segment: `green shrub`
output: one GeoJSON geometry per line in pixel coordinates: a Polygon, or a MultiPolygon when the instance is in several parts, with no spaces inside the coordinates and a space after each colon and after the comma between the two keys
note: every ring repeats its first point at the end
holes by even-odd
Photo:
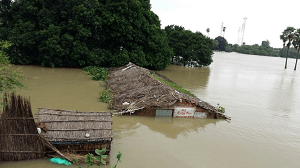
{"type": "MultiPolygon", "coordinates": [[[[96,156],[94,156],[94,155],[90,153],[86,155],[85,156],[86,160],[85,161],[87,164],[87,168],[88,168],[94,165],[95,161],[96,163],[96,165],[100,168],[101,165],[106,165],[106,161],[107,155],[104,155],[106,151],[106,148],[104,148],[100,150],[98,149],[95,150],[96,156]]],[[[119,162],[121,163],[122,153],[119,151],[117,155],[116,156],[117,160],[116,164],[111,168],[116,168],[119,162]]]]}
{"type": "Polygon", "coordinates": [[[100,67],[94,66],[86,66],[88,67],[84,67],[83,70],[89,73],[87,74],[90,75],[91,75],[93,80],[98,80],[102,81],[107,80],[105,79],[109,76],[109,72],[107,68],[100,67]]]}
{"type": "Polygon", "coordinates": [[[107,103],[110,105],[108,106],[112,106],[112,98],[113,94],[112,96],[112,90],[110,89],[105,89],[107,90],[103,90],[100,94],[100,98],[99,98],[101,102],[107,103]]]}
{"type": "Polygon", "coordinates": [[[225,108],[221,106],[218,105],[217,107],[217,111],[223,113],[225,113],[225,108]]]}

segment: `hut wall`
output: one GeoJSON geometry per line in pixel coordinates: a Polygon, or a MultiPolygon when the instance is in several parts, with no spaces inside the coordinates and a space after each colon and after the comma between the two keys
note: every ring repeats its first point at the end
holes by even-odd
{"type": "Polygon", "coordinates": [[[155,108],[151,108],[149,109],[142,109],[135,112],[137,114],[135,115],[142,116],[148,116],[155,117],[156,115],[156,109],[155,108]]]}
{"type": "Polygon", "coordinates": [[[42,158],[44,155],[44,147],[38,134],[34,120],[31,109],[30,101],[20,96],[15,96],[13,93],[11,96],[5,94],[4,102],[8,104],[3,108],[3,112],[0,118],[0,161],[11,161],[31,159],[42,158]]]}
{"type": "Polygon", "coordinates": [[[97,143],[89,142],[83,142],[70,144],[54,144],[55,147],[60,151],[65,153],[76,154],[83,154],[94,153],[95,149],[99,149],[106,148],[107,151],[106,154],[109,154],[111,149],[111,141],[107,140],[108,141],[95,142],[97,143]]]}
{"type": "MultiPolygon", "coordinates": [[[[200,107],[196,107],[196,111],[194,112],[205,112],[207,114],[207,118],[216,119],[223,118],[223,117],[216,113],[206,109],[200,107]]],[[[176,106],[179,107],[195,107],[195,105],[191,103],[179,102],[179,101],[175,103],[171,108],[175,108],[176,106]]]]}
{"type": "Polygon", "coordinates": [[[212,111],[199,107],[196,107],[195,105],[191,103],[181,102],[177,101],[179,102],[174,103],[172,106],[164,108],[147,108],[139,110],[134,113],[125,113],[121,115],[123,115],[130,116],[128,115],[141,116],[148,116],[155,117],[156,115],[156,109],[169,109],[174,110],[176,106],[177,107],[195,107],[196,109],[195,113],[196,112],[199,112],[206,113],[207,117],[207,118],[216,119],[221,118],[223,117],[214,112],[210,112],[212,111]]]}

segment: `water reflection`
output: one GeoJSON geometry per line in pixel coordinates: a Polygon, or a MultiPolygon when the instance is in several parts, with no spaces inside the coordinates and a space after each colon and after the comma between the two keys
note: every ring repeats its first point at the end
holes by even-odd
{"type": "Polygon", "coordinates": [[[38,108],[45,108],[64,109],[68,110],[91,111],[107,111],[107,104],[99,102],[99,94],[104,88],[104,82],[95,81],[91,80],[89,76],[85,72],[80,69],[76,68],[54,68],[34,66],[13,66],[13,68],[20,68],[24,77],[24,83],[27,85],[28,89],[17,90],[17,94],[24,96],[30,97],[33,112],[35,115],[38,111],[38,108]]]}
{"type": "Polygon", "coordinates": [[[115,116],[113,119],[114,123],[113,126],[114,134],[115,138],[122,138],[120,137],[115,137],[121,134],[118,133],[122,133],[122,137],[123,136],[130,136],[134,134],[137,129],[143,125],[148,127],[148,128],[154,132],[157,132],[162,134],[171,139],[175,139],[180,135],[182,135],[187,136],[189,132],[198,132],[205,131],[208,124],[211,124],[216,125],[217,121],[218,122],[222,120],[209,119],[187,118],[183,118],[161,117],[154,117],[132,116],[115,116]]]}
{"type": "Polygon", "coordinates": [[[282,117],[288,117],[288,113],[295,111],[295,109],[293,108],[294,101],[297,100],[297,95],[299,95],[299,89],[295,90],[296,87],[297,89],[297,85],[300,86],[297,83],[298,80],[296,75],[295,72],[283,71],[282,71],[274,81],[274,89],[272,90],[272,94],[269,95],[269,105],[274,113],[274,115],[282,117]]]}

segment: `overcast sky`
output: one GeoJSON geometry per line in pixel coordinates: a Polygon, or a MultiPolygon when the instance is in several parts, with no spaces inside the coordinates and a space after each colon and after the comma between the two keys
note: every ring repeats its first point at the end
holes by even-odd
{"type": "Polygon", "coordinates": [[[279,37],[283,30],[288,26],[292,26],[296,28],[300,28],[300,0],[250,0],[245,1],[241,0],[209,0],[205,1],[201,0],[150,0],[152,7],[152,11],[158,15],[161,22],[162,27],[173,24],[182,26],[194,32],[199,31],[207,36],[206,29],[210,28],[209,38],[214,38],[220,35],[220,30],[222,22],[224,27],[226,27],[225,37],[229,43],[236,44],[238,36],[239,27],[242,27],[243,22],[243,18],[247,17],[244,38],[244,42],[249,45],[256,44],[261,45],[262,40],[269,40],[272,47],[278,48],[282,48],[282,42],[279,37]]]}

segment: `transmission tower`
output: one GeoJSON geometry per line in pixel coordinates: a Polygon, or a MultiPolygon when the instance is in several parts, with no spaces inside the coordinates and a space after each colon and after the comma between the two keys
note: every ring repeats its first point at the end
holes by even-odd
{"type": "Polygon", "coordinates": [[[239,27],[238,38],[237,43],[238,45],[242,45],[244,42],[245,25],[246,23],[247,17],[245,17],[244,20],[241,30],[239,27]]]}
{"type": "Polygon", "coordinates": [[[222,21],[220,32],[220,36],[222,37],[223,27],[223,23],[222,21]]]}
{"type": "Polygon", "coordinates": [[[239,26],[237,41],[236,44],[238,44],[239,46],[240,42],[240,32],[241,30],[239,26]]]}

